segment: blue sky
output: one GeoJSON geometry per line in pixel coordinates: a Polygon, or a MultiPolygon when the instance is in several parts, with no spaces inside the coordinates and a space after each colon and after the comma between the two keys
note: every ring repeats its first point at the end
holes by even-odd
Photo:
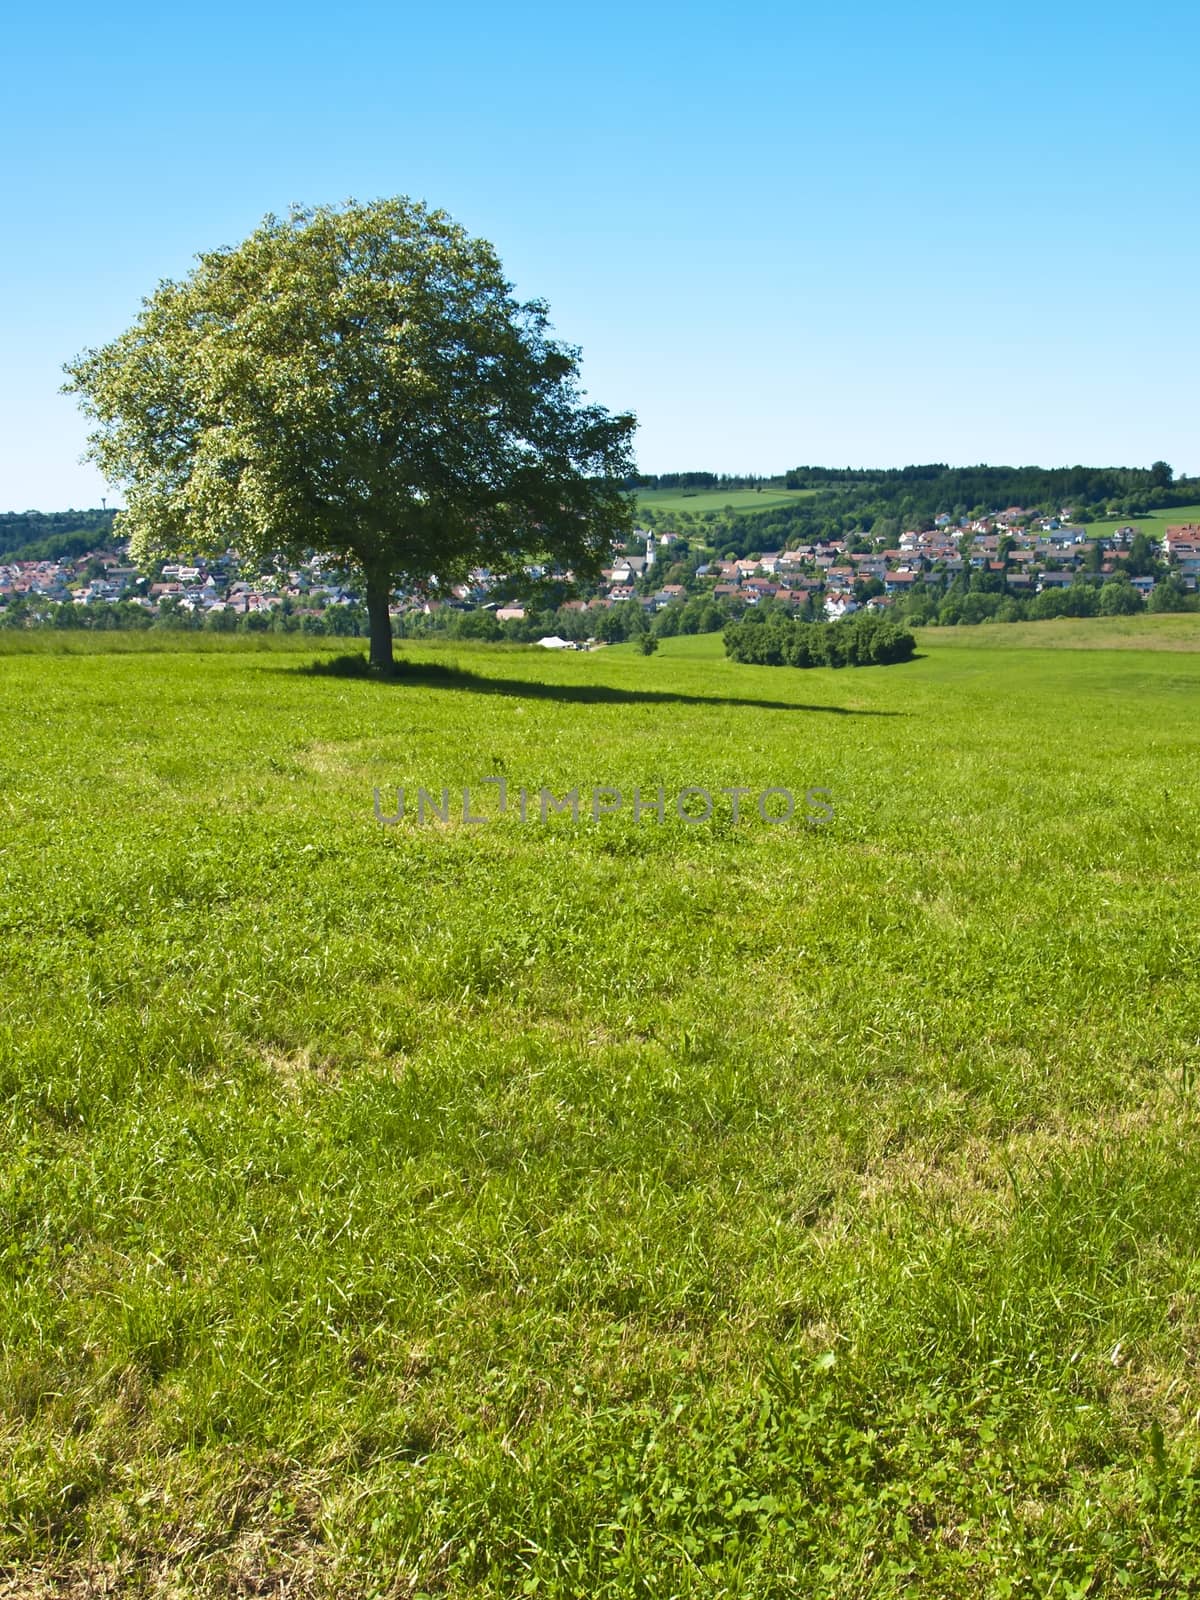
{"type": "Polygon", "coordinates": [[[0,510],[95,505],[107,491],[93,468],[79,465],[86,429],[72,399],[58,395],[63,360],[122,331],[160,279],[185,275],[197,251],[239,241],[271,210],[401,193],[429,200],[496,245],[519,293],[547,298],[559,335],[583,348],[585,383],[595,400],[639,414],[638,457],[644,470],[779,471],[800,463],[901,465],[909,461],[1144,464],[1163,456],[1179,471],[1200,472],[1200,130],[1195,101],[1200,9],[1193,5],[824,5],[465,5],[234,6],[29,7],[0,33],[8,68],[0,119],[6,248],[0,255],[0,510]]]}

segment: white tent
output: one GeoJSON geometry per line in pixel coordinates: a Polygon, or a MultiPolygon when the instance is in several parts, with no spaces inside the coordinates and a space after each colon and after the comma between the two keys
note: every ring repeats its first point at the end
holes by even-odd
{"type": "Polygon", "coordinates": [[[573,648],[572,643],[557,636],[546,636],[537,641],[541,647],[549,649],[569,649],[573,648]]]}

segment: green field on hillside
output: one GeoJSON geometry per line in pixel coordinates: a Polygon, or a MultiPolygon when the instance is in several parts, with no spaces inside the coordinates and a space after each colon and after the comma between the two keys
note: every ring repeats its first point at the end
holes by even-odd
{"type": "Polygon", "coordinates": [[[1200,524],[1200,505],[1190,505],[1157,512],[1148,515],[1124,517],[1097,522],[1090,525],[1091,529],[1100,533],[1111,532],[1115,527],[1127,525],[1135,527],[1154,540],[1161,540],[1169,526],[1184,524],[1200,524]]]}
{"type": "Polygon", "coordinates": [[[811,497],[816,490],[791,490],[766,488],[760,491],[751,489],[733,490],[638,490],[637,497],[639,511],[652,510],[659,514],[686,511],[698,516],[710,511],[719,514],[726,511],[742,513],[769,510],[811,497]]]}
{"type": "Polygon", "coordinates": [[[715,637],[666,640],[657,655],[405,644],[401,681],[383,685],[338,669],[335,645],[132,646],[129,635],[3,641],[0,688],[0,1594],[47,1595],[906,1597],[1185,1595],[1200,1591],[1200,716],[1200,650],[1147,648],[1199,619],[1161,617],[1067,627],[1119,626],[1120,648],[1013,648],[1017,628],[927,630],[912,664],[835,672],[734,666],[715,637]],[[687,823],[672,804],[689,787],[713,792],[712,818],[687,823]],[[448,820],[416,816],[416,786],[448,791],[448,820]],[[539,811],[542,790],[583,793],[583,816],[539,811]],[[791,822],[762,820],[766,789],[795,796],[791,822]],[[616,788],[624,807],[591,820],[593,791],[616,788]],[[631,814],[662,785],[665,817],[631,814]]]}

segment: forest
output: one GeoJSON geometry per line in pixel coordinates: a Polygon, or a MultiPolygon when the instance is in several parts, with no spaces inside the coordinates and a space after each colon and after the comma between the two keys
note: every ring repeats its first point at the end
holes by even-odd
{"type": "Polygon", "coordinates": [[[107,509],[70,510],[58,512],[25,511],[0,513],[0,560],[62,560],[81,555],[95,548],[103,548],[112,543],[115,512],[107,509]]]}

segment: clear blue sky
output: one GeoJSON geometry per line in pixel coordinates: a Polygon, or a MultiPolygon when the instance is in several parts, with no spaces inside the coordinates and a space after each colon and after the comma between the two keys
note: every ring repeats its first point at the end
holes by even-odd
{"type": "Polygon", "coordinates": [[[94,469],[78,465],[86,431],[72,400],[57,393],[63,360],[122,331],[160,279],[185,275],[196,251],[239,241],[270,210],[400,193],[426,199],[495,243],[519,293],[547,298],[560,336],[582,347],[588,391],[604,405],[637,411],[642,469],[776,472],[798,463],[899,465],[910,461],[1147,464],[1161,455],[1179,471],[1200,471],[1200,9],[1194,4],[859,4],[474,4],[228,5],[25,6],[4,28],[3,175],[0,510],[95,505],[106,491],[94,469]]]}

